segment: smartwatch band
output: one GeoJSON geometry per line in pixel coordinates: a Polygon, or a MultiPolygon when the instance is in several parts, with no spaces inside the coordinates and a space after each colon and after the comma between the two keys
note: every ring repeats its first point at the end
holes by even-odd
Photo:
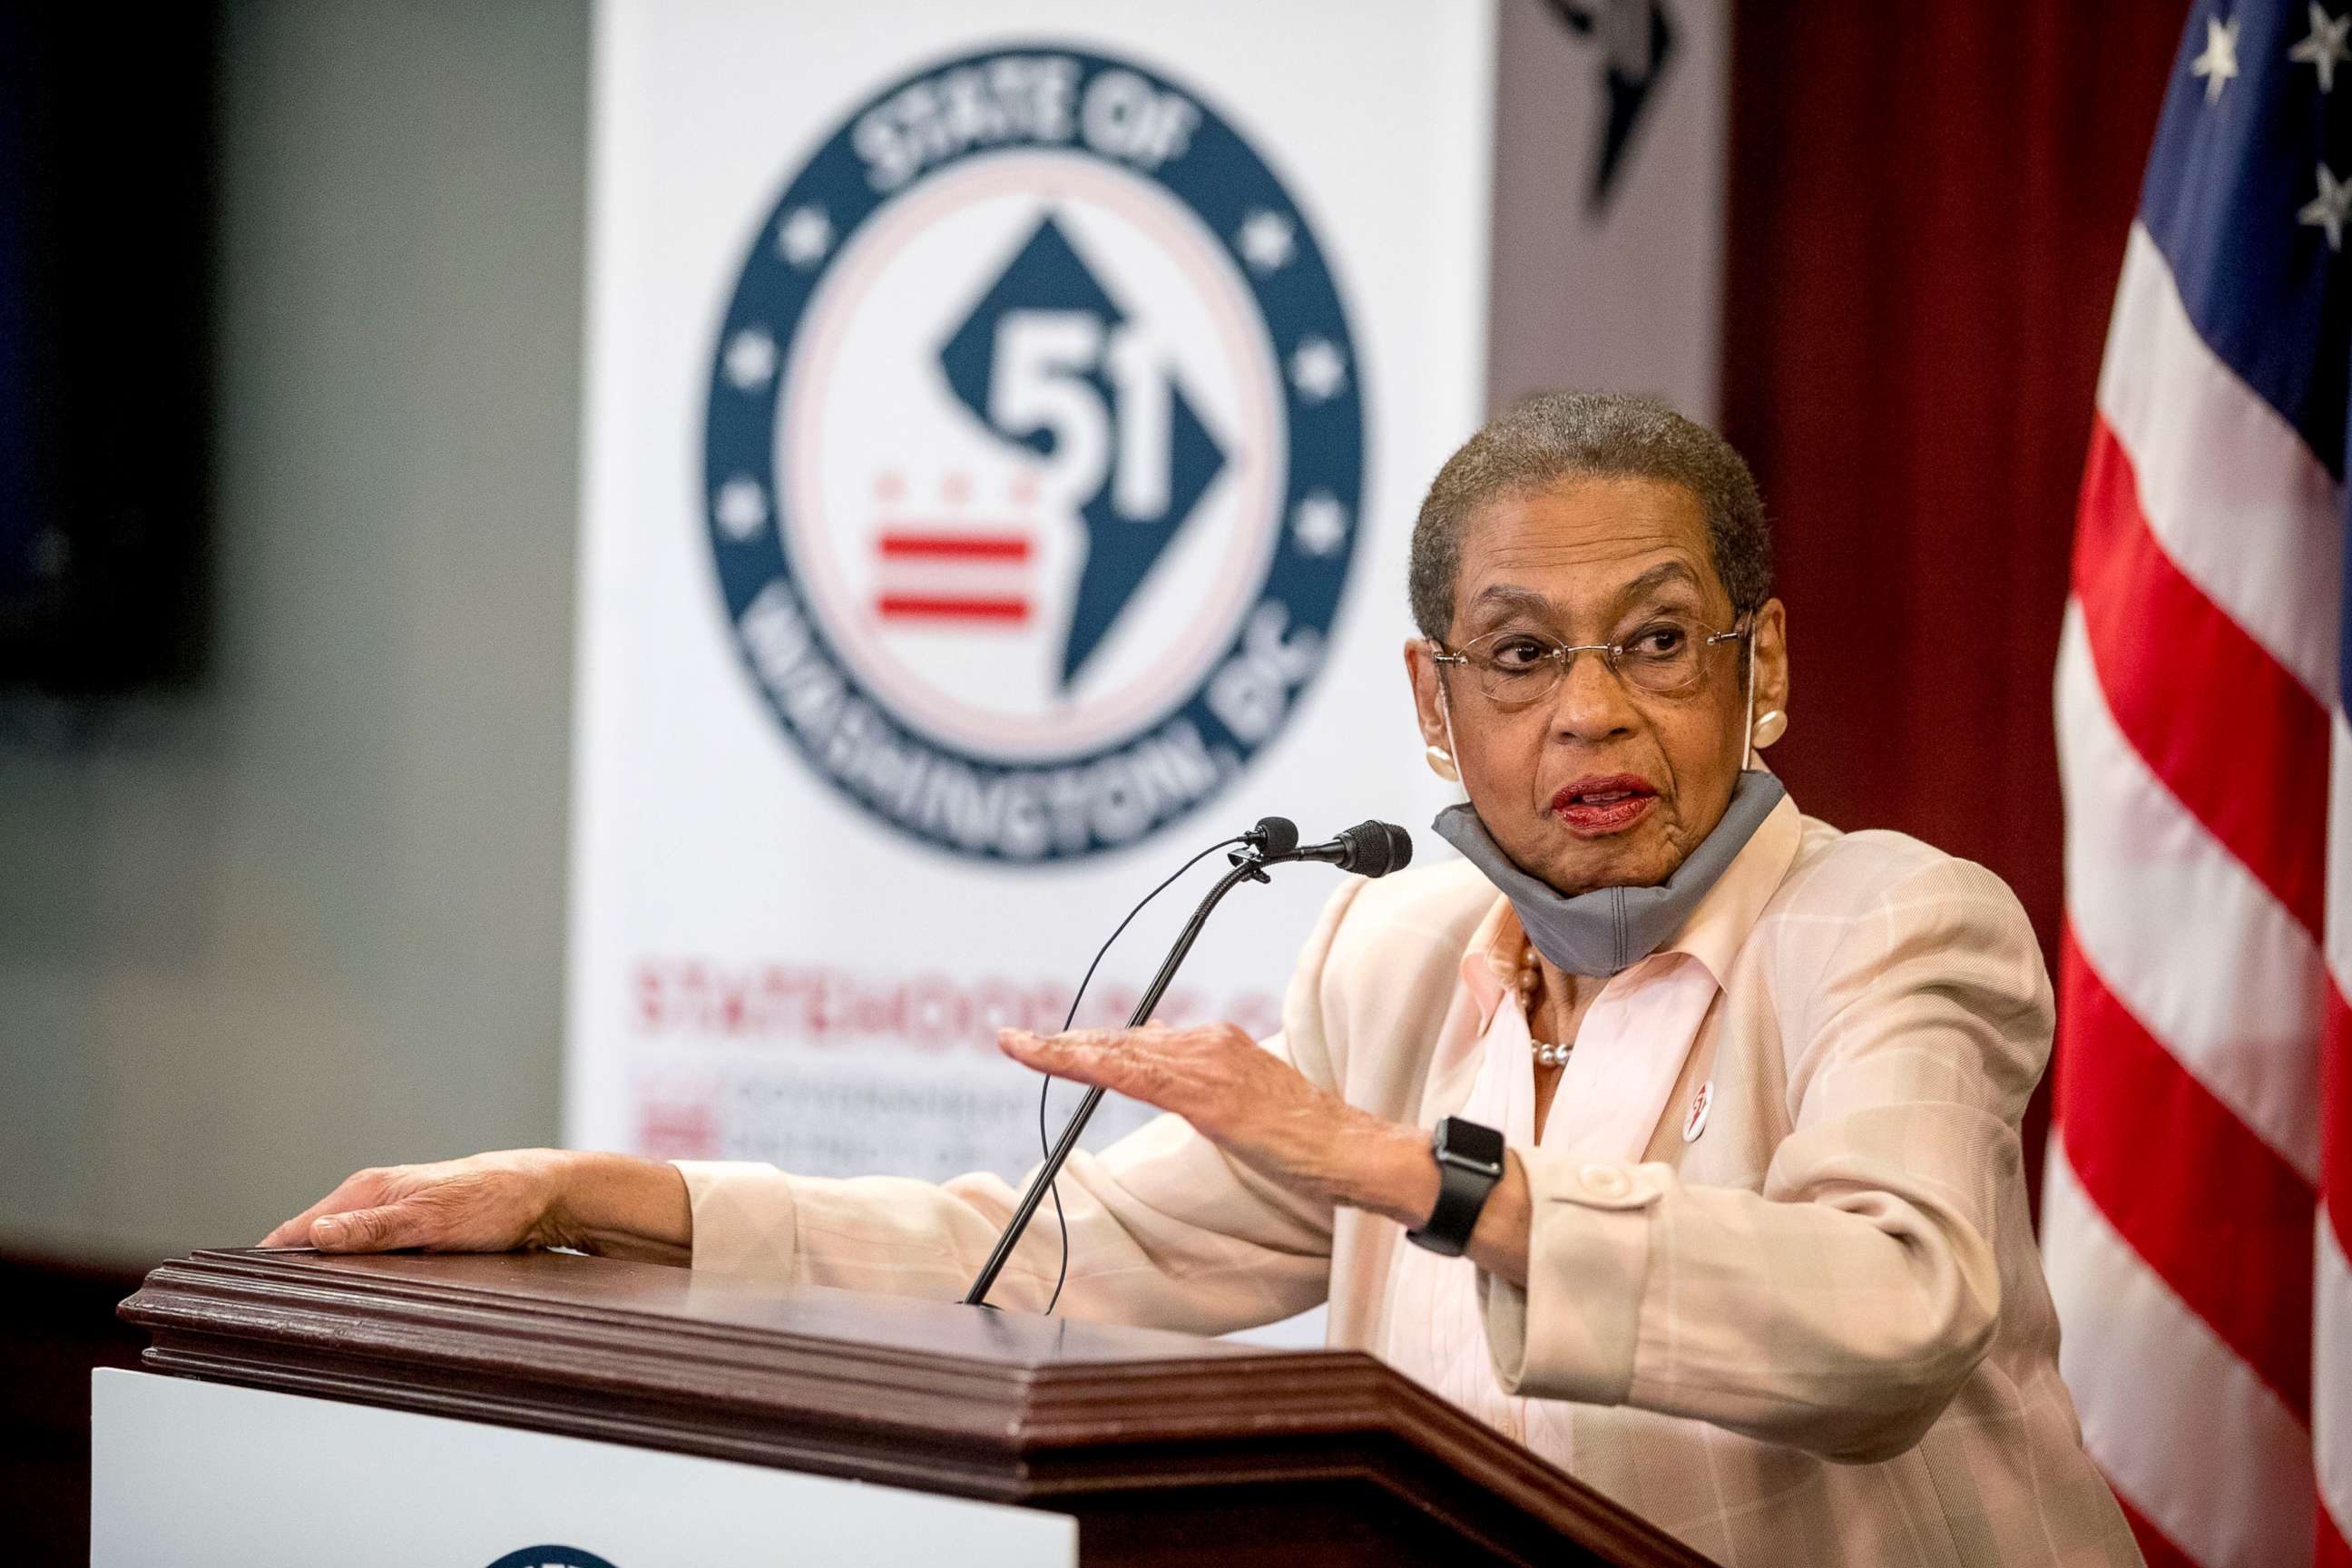
{"type": "Polygon", "coordinates": [[[1409,1240],[1442,1256],[1460,1256],[1465,1250],[1486,1201],[1503,1175],[1504,1138],[1497,1131],[1460,1118],[1447,1117],[1437,1124],[1431,1148],[1439,1169],[1441,1184],[1438,1200],[1427,1222],[1406,1234],[1409,1240]]]}

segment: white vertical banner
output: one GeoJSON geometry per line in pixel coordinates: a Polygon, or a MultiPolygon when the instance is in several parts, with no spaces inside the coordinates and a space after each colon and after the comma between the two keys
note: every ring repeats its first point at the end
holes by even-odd
{"type": "MultiPolygon", "coordinates": [[[[996,1026],[1056,1026],[1090,954],[1131,903],[1193,852],[1276,812],[1319,838],[1370,816],[1420,828],[1447,796],[1423,767],[1401,656],[1410,520],[1430,475],[1483,416],[1495,21],[1491,5],[1454,0],[1218,1],[1158,7],[914,0],[829,7],[606,0],[595,17],[586,448],[566,1122],[570,1142],[658,1154],[764,1158],[809,1173],[1016,1169],[1035,1157],[1037,1081],[996,1052],[996,1026]]],[[[1301,866],[1229,899],[1160,1013],[1272,1030],[1289,965],[1336,874],[1301,866]]],[[[1219,857],[1140,919],[1098,975],[1083,1017],[1122,1018],[1219,857]]],[[[1107,1106],[1104,1136],[1139,1118],[1107,1106]]]]}
{"type": "Polygon", "coordinates": [[[1490,395],[1498,406],[1534,390],[1566,385],[1654,394],[1701,422],[1717,418],[1727,176],[1730,25],[1728,0],[1508,0],[1499,8],[1490,395]]]}
{"type": "MultiPolygon", "coordinates": [[[[1252,0],[1108,8],[1085,0],[881,0],[860,7],[604,0],[595,16],[586,448],[565,1123],[570,1142],[665,1155],[763,1158],[807,1173],[1013,1172],[1036,1157],[1036,1081],[995,1051],[996,1026],[1057,1026],[1088,957],[1134,901],[1192,853],[1276,813],[1318,838],[1370,816],[1405,825],[1425,859],[1442,851],[1424,826],[1452,793],[1424,771],[1402,660],[1412,515],[1436,467],[1482,419],[1488,390],[1561,383],[1661,391],[1706,417],[1716,356],[1724,22],[1716,0],[1252,0]],[[1489,339],[1490,279],[1509,305],[1489,339]]],[[[1293,959],[1335,874],[1299,866],[1228,900],[1159,1012],[1271,1031],[1293,959]]],[[[1220,857],[1139,918],[1094,982],[1083,1020],[1122,1021],[1220,857]]],[[[1141,1118],[1112,1101],[1094,1142],[1141,1118]]]]}

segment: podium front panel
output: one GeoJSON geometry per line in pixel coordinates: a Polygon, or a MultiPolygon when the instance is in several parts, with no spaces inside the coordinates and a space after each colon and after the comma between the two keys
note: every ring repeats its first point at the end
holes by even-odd
{"type": "Polygon", "coordinates": [[[93,1377],[92,1568],[309,1568],[324,1562],[349,1568],[784,1568],[784,1564],[855,1563],[880,1568],[1047,1568],[1077,1563],[1077,1522],[1068,1515],[475,1422],[141,1373],[101,1369],[93,1377]]]}

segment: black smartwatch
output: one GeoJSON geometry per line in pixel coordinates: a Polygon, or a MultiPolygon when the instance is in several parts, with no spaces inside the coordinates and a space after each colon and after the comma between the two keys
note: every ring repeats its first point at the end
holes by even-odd
{"type": "Polygon", "coordinates": [[[1498,1131],[1456,1117],[1448,1117],[1438,1121],[1431,1145],[1441,1176],[1441,1191],[1434,1209],[1423,1226],[1406,1233],[1409,1240],[1432,1251],[1449,1257],[1463,1254],[1488,1196],[1505,1173],[1505,1139],[1498,1131]]]}

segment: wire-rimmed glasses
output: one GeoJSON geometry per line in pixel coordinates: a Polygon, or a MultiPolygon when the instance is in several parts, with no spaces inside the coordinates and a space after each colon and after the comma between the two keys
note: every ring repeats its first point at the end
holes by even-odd
{"type": "Polygon", "coordinates": [[[1684,695],[1699,685],[1705,674],[1705,654],[1712,647],[1748,637],[1753,626],[1746,621],[1727,631],[1717,631],[1686,616],[1663,616],[1651,618],[1619,642],[1572,646],[1535,632],[1513,628],[1487,634],[1452,650],[1434,643],[1433,663],[1466,667],[1476,674],[1483,694],[1499,706],[1517,706],[1541,700],[1558,689],[1576,654],[1599,652],[1610,670],[1630,688],[1662,696],[1684,695]]]}

